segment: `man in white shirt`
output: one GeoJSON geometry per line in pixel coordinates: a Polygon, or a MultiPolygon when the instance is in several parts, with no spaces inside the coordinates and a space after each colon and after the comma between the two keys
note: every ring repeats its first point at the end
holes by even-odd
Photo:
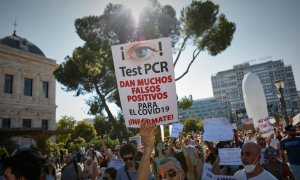
{"type": "Polygon", "coordinates": [[[259,148],[257,144],[253,142],[248,142],[243,145],[241,153],[241,157],[244,168],[238,171],[234,174],[234,176],[239,177],[243,180],[276,180],[277,178],[272,175],[272,174],[265,170],[264,170],[260,164],[260,152],[259,148]]]}

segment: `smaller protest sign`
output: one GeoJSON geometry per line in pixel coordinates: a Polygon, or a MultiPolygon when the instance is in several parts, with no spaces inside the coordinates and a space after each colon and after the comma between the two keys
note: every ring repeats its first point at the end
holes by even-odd
{"type": "Polygon", "coordinates": [[[242,130],[246,130],[244,131],[250,130],[254,130],[255,128],[254,129],[254,124],[253,119],[249,118],[244,118],[246,119],[242,119],[242,130]]]}
{"type": "Polygon", "coordinates": [[[242,164],[241,159],[241,149],[239,148],[219,148],[218,151],[220,159],[220,165],[240,165],[242,164]]]}
{"type": "Polygon", "coordinates": [[[142,145],[141,140],[141,136],[136,136],[132,137],[129,137],[129,142],[133,140],[137,142],[137,146],[139,146],[136,148],[140,148],[142,145]]]}
{"type": "Polygon", "coordinates": [[[259,132],[262,137],[267,137],[273,133],[273,130],[274,128],[269,121],[269,119],[267,118],[262,119],[264,118],[258,120],[258,128],[259,132]]]}
{"type": "Polygon", "coordinates": [[[183,129],[183,125],[179,123],[173,123],[171,134],[171,138],[172,137],[178,138],[180,133],[181,133],[183,129]]]}
{"type": "Polygon", "coordinates": [[[227,118],[212,118],[210,119],[205,119],[204,122],[204,129],[203,140],[206,141],[215,141],[213,142],[221,141],[225,141],[232,140],[233,138],[233,129],[231,124],[227,118]]]}
{"type": "Polygon", "coordinates": [[[214,179],[214,175],[212,171],[212,165],[211,165],[208,163],[204,163],[203,167],[202,180],[212,180],[214,179]]]}
{"type": "Polygon", "coordinates": [[[233,129],[237,130],[237,123],[232,123],[232,125],[233,129]]]}

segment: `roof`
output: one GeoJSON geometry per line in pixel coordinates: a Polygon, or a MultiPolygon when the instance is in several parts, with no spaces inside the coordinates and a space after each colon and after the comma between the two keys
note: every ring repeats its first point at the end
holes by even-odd
{"type": "Polygon", "coordinates": [[[35,45],[26,39],[21,37],[17,36],[15,32],[11,35],[9,35],[1,39],[0,40],[0,44],[8,46],[12,48],[20,49],[21,50],[31,53],[39,55],[45,57],[44,53],[35,45]]]}

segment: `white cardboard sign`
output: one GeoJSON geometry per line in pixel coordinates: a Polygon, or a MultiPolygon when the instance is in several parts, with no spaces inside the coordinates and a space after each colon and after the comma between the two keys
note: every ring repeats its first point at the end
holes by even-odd
{"type": "Polygon", "coordinates": [[[220,159],[220,165],[242,165],[241,156],[241,149],[239,148],[219,148],[218,151],[220,159]]]}
{"type": "Polygon", "coordinates": [[[154,124],[159,125],[172,123],[178,121],[177,102],[174,71],[171,42],[170,38],[162,38],[158,39],[112,46],[112,51],[116,76],[119,93],[123,112],[127,128],[128,127],[139,127],[141,120],[146,118],[148,124],[154,124]]]}
{"type": "Polygon", "coordinates": [[[173,123],[171,134],[171,138],[172,137],[178,138],[180,133],[181,133],[183,129],[183,125],[179,123],[173,123]]]}
{"type": "Polygon", "coordinates": [[[203,140],[206,141],[214,141],[212,142],[225,141],[232,140],[233,138],[233,128],[231,124],[227,118],[212,118],[210,119],[204,119],[204,129],[203,140]]]}

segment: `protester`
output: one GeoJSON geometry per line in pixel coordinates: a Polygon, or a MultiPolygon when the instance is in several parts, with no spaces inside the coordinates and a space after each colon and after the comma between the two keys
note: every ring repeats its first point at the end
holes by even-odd
{"type": "Polygon", "coordinates": [[[104,177],[103,175],[102,180],[115,180],[116,178],[117,170],[116,169],[111,167],[112,168],[107,168],[104,173],[104,177]]]}
{"type": "Polygon", "coordinates": [[[260,152],[260,164],[265,164],[265,154],[266,146],[266,142],[265,138],[261,137],[260,136],[257,140],[257,142],[260,152]]]}
{"type": "MultiPolygon", "coordinates": [[[[212,172],[216,175],[226,175],[230,176],[234,175],[237,171],[241,169],[242,168],[238,165],[224,165],[220,166],[219,163],[220,163],[220,159],[219,155],[216,155],[216,160],[213,165],[212,168],[212,172]]],[[[218,143],[215,150],[214,150],[216,154],[217,154],[219,148],[232,148],[230,141],[222,141],[218,143]]]]}
{"type": "Polygon", "coordinates": [[[257,143],[256,137],[251,130],[250,132],[249,130],[247,138],[244,140],[244,143],[251,142],[257,143]]]}
{"type": "Polygon", "coordinates": [[[241,154],[241,158],[244,168],[236,172],[234,175],[242,179],[243,180],[251,179],[256,180],[276,180],[277,178],[267,171],[263,169],[259,162],[260,158],[260,152],[259,148],[257,144],[253,142],[246,142],[242,147],[241,154]]]}
{"type": "Polygon", "coordinates": [[[82,170],[80,166],[78,165],[74,156],[72,153],[67,153],[65,156],[65,161],[66,165],[62,168],[61,173],[61,180],[78,180],[81,176],[82,170]]]}
{"type": "Polygon", "coordinates": [[[7,159],[6,160],[4,164],[4,171],[3,180],[15,180],[19,179],[26,180],[39,180],[41,176],[42,159],[29,151],[19,151],[12,156],[7,159]]]}
{"type": "Polygon", "coordinates": [[[95,160],[95,159],[94,155],[92,151],[90,151],[86,158],[86,160],[84,162],[84,170],[82,172],[81,179],[85,179],[96,180],[97,176],[98,176],[97,163],[95,160]]]}
{"type": "Polygon", "coordinates": [[[296,136],[296,129],[295,127],[291,125],[287,125],[285,128],[286,133],[287,131],[288,137],[284,139],[280,142],[281,156],[283,161],[286,162],[285,155],[285,150],[288,158],[288,161],[292,170],[292,172],[296,179],[300,179],[300,137],[298,136],[296,136]]]}
{"type": "MultiPolygon", "coordinates": [[[[123,144],[120,150],[121,156],[125,164],[125,165],[118,169],[117,171],[117,175],[116,179],[119,180],[133,180],[137,179],[137,173],[140,163],[135,160],[135,155],[136,157],[137,152],[136,148],[130,143],[126,143],[128,144],[123,144]]],[[[148,169],[148,174],[145,176],[149,179],[153,179],[153,176],[150,170],[150,166],[148,169]]],[[[150,164],[150,159],[148,163],[150,164]]],[[[151,151],[152,153],[152,148],[151,151]]]]}
{"type": "Polygon", "coordinates": [[[263,168],[270,172],[272,174],[280,180],[290,179],[294,180],[295,178],[292,173],[289,166],[284,162],[283,162],[277,158],[279,158],[279,150],[276,149],[272,147],[267,147],[265,153],[266,162],[263,166],[263,168]]]}

